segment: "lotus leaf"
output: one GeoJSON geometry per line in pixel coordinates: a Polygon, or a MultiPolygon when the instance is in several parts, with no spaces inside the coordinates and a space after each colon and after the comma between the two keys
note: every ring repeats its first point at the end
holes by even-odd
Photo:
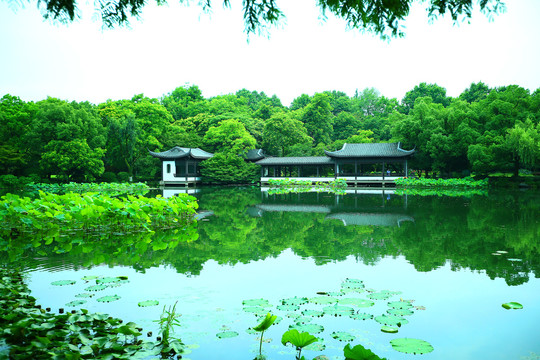
{"type": "Polygon", "coordinates": [[[95,285],[85,288],[86,291],[100,291],[105,289],[109,286],[108,285],[102,284],[98,285],[95,285]]]}
{"type": "Polygon", "coordinates": [[[248,328],[246,331],[246,333],[253,335],[255,335],[259,333],[259,332],[255,330],[252,328],[248,328]]]}
{"type": "Polygon", "coordinates": [[[414,314],[414,313],[412,310],[408,309],[388,309],[387,311],[390,315],[399,316],[408,316],[414,314]]]}
{"type": "Polygon", "coordinates": [[[222,331],[224,332],[217,333],[216,336],[217,337],[220,339],[228,338],[232,338],[238,336],[239,334],[238,332],[234,331],[222,331]]]}
{"type": "Polygon", "coordinates": [[[256,315],[265,316],[267,312],[263,309],[265,308],[257,307],[245,307],[247,308],[243,308],[243,311],[250,313],[252,313],[256,315]]]}
{"type": "Polygon", "coordinates": [[[268,329],[275,321],[277,318],[278,317],[269,313],[268,313],[262,321],[256,326],[253,329],[257,331],[264,331],[268,329]]]}
{"type": "Polygon", "coordinates": [[[332,338],[336,339],[336,340],[349,342],[354,340],[355,338],[354,336],[346,332],[338,331],[336,332],[332,332],[331,334],[332,338]]]}
{"type": "Polygon", "coordinates": [[[353,319],[358,320],[369,320],[374,318],[374,315],[366,313],[357,313],[356,314],[352,314],[349,316],[353,319]]]}
{"type": "Polygon", "coordinates": [[[93,276],[85,276],[81,278],[82,280],[87,281],[93,280],[99,278],[99,276],[95,276],[91,275],[93,276]]]}
{"type": "Polygon", "coordinates": [[[326,295],[330,296],[335,297],[343,296],[344,294],[344,292],[342,291],[334,291],[330,292],[326,292],[328,293],[326,295]]]}
{"type": "Polygon", "coordinates": [[[281,341],[283,345],[290,343],[294,346],[298,348],[303,348],[313,343],[318,341],[318,339],[312,335],[306,332],[300,332],[296,329],[292,329],[285,332],[282,336],[281,341]]]}
{"type": "Polygon", "coordinates": [[[113,283],[121,281],[122,280],[118,277],[104,277],[106,278],[101,278],[96,280],[96,284],[106,284],[113,283]]]}
{"type": "Polygon", "coordinates": [[[317,342],[315,342],[309,345],[304,348],[305,350],[320,351],[324,351],[326,348],[325,344],[321,342],[324,341],[320,338],[317,338],[317,342]]]}
{"type": "Polygon", "coordinates": [[[381,329],[382,332],[389,333],[397,333],[399,330],[400,329],[396,327],[384,326],[381,329]]]}
{"type": "Polygon", "coordinates": [[[382,292],[374,292],[367,295],[368,298],[375,300],[385,300],[390,298],[393,294],[389,292],[385,291],[380,291],[382,292]]]}
{"type": "Polygon", "coordinates": [[[304,310],[303,312],[302,310],[302,315],[305,316],[318,317],[322,317],[324,314],[324,312],[316,310],[304,310]]]}
{"type": "Polygon", "coordinates": [[[390,343],[395,350],[401,352],[411,354],[424,354],[429,353],[433,351],[433,346],[426,341],[418,339],[408,338],[398,338],[390,341],[390,343]]]}
{"type": "Polygon", "coordinates": [[[98,302],[102,302],[107,303],[119,300],[121,297],[117,295],[111,295],[109,296],[105,296],[97,299],[98,302]]]}
{"type": "Polygon", "coordinates": [[[119,287],[124,284],[129,283],[129,280],[118,280],[120,281],[108,283],[108,285],[110,288],[114,288],[119,287]]]}
{"type": "Polygon", "coordinates": [[[271,307],[272,305],[265,299],[250,299],[248,300],[243,300],[242,303],[245,306],[252,306],[267,307],[271,307]]]}
{"type": "Polygon", "coordinates": [[[363,282],[359,280],[353,279],[346,279],[346,280],[342,282],[341,287],[345,289],[363,289],[365,286],[363,282]]]}
{"type": "Polygon", "coordinates": [[[296,324],[289,326],[289,330],[295,329],[299,331],[300,332],[307,332],[311,334],[316,334],[320,333],[324,331],[324,327],[321,325],[315,324],[309,323],[311,324],[296,324]]]}
{"type": "Polygon", "coordinates": [[[300,297],[302,298],[296,297],[292,297],[294,298],[289,298],[281,300],[281,303],[284,305],[302,305],[308,302],[308,299],[305,297],[300,297]]]}
{"type": "Polygon", "coordinates": [[[344,299],[339,299],[338,302],[339,304],[350,305],[354,305],[358,307],[369,307],[374,305],[374,302],[369,300],[357,298],[342,298],[344,299]]]}
{"type": "Polygon", "coordinates": [[[51,285],[58,286],[73,285],[77,282],[73,280],[57,280],[59,281],[55,281],[51,282],[51,285]]]}
{"type": "Polygon", "coordinates": [[[299,310],[299,306],[295,305],[279,305],[276,307],[278,310],[285,311],[295,311],[299,310]]]}
{"type": "Polygon", "coordinates": [[[502,304],[502,307],[506,309],[523,309],[523,305],[517,302],[510,302],[502,304]]]}
{"type": "Polygon", "coordinates": [[[139,308],[140,307],[144,307],[155,306],[159,305],[159,301],[155,300],[145,300],[147,301],[142,301],[138,303],[139,308]]]}
{"type": "Polygon", "coordinates": [[[314,297],[309,299],[309,302],[320,305],[323,304],[332,304],[337,302],[337,299],[333,297],[327,296],[317,296],[319,297],[314,297]]]}
{"type": "Polygon", "coordinates": [[[314,320],[313,319],[312,317],[301,317],[303,316],[296,318],[295,320],[297,324],[303,324],[308,323],[314,320]]]}
{"type": "Polygon", "coordinates": [[[84,300],[76,300],[74,301],[73,301],[66,303],[66,306],[71,307],[79,306],[86,303],[88,301],[84,300]]]}
{"type": "Polygon", "coordinates": [[[346,360],[382,360],[370,350],[365,348],[361,345],[357,345],[352,348],[351,349],[350,344],[347,344],[343,350],[346,360]]]}
{"type": "Polygon", "coordinates": [[[301,317],[301,314],[295,313],[288,313],[285,315],[289,318],[295,319],[301,317]]]}
{"type": "Polygon", "coordinates": [[[80,298],[90,298],[94,296],[96,294],[84,293],[79,293],[81,294],[76,294],[75,297],[80,298]]]}
{"type": "Polygon", "coordinates": [[[409,309],[413,307],[413,305],[408,301],[395,301],[393,302],[389,302],[388,305],[390,308],[395,309],[409,309]]]}
{"type": "Polygon", "coordinates": [[[398,316],[390,315],[383,315],[375,317],[375,321],[383,325],[390,326],[399,326],[407,324],[409,322],[406,319],[398,316]]]}
{"type": "Polygon", "coordinates": [[[323,308],[323,312],[326,314],[333,316],[349,316],[354,313],[354,309],[350,307],[342,306],[338,306],[337,304],[333,306],[327,306],[323,308]]]}

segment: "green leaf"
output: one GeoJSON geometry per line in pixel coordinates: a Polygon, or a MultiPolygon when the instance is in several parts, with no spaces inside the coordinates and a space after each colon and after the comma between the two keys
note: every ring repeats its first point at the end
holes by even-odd
{"type": "Polygon", "coordinates": [[[239,335],[239,333],[235,331],[225,331],[223,332],[217,333],[216,335],[219,339],[230,338],[235,337],[239,335]]]}
{"type": "Polygon", "coordinates": [[[98,303],[99,302],[109,303],[110,302],[119,300],[121,297],[117,295],[112,295],[108,296],[105,296],[97,299],[98,303]]]}
{"type": "Polygon", "coordinates": [[[384,326],[381,329],[382,332],[389,333],[397,333],[399,330],[400,329],[396,327],[384,326]]]}
{"type": "Polygon", "coordinates": [[[506,309],[523,309],[523,305],[517,302],[510,302],[502,304],[502,307],[506,309]]]}
{"type": "Polygon", "coordinates": [[[331,334],[332,338],[333,338],[339,341],[344,341],[349,342],[354,340],[355,338],[354,336],[346,332],[338,331],[336,332],[332,332],[331,334]]]}
{"type": "Polygon", "coordinates": [[[391,346],[397,351],[410,354],[424,354],[429,353],[433,351],[433,346],[426,341],[418,339],[408,338],[398,338],[390,341],[391,346]]]}
{"type": "Polygon", "coordinates": [[[274,322],[276,319],[278,317],[269,313],[268,313],[264,319],[255,327],[253,327],[254,330],[259,331],[264,331],[268,329],[274,322]]]}
{"type": "Polygon", "coordinates": [[[298,348],[302,348],[311,344],[319,340],[312,335],[306,332],[300,333],[297,329],[293,329],[285,332],[282,336],[281,341],[283,345],[290,343],[294,346],[298,348]]]}
{"type": "Polygon", "coordinates": [[[361,345],[357,345],[352,348],[348,343],[343,349],[346,360],[383,360],[375,354],[370,350],[365,348],[361,345]]]}
{"type": "Polygon", "coordinates": [[[51,282],[51,285],[58,286],[72,285],[76,283],[76,281],[72,280],[57,280],[59,281],[55,281],[51,282]]]}
{"type": "Polygon", "coordinates": [[[140,307],[144,307],[155,306],[159,305],[159,301],[155,300],[145,300],[147,301],[142,301],[138,303],[139,308],[140,307]]]}

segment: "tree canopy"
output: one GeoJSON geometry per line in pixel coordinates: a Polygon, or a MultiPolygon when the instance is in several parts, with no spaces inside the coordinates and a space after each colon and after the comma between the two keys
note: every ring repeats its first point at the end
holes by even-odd
{"type": "MultiPolygon", "coordinates": [[[[362,30],[378,35],[383,38],[404,36],[402,23],[409,13],[412,4],[421,0],[318,0],[317,3],[324,17],[328,12],[344,20],[348,27],[362,30]]],[[[503,0],[429,0],[427,8],[428,14],[431,19],[448,13],[455,22],[471,17],[475,8],[489,15],[500,13],[505,7],[503,0]]],[[[244,24],[247,33],[255,33],[268,26],[280,23],[286,15],[280,8],[276,0],[242,0],[244,24]]],[[[120,25],[127,25],[132,18],[139,18],[147,2],[142,0],[116,0],[108,1],[94,0],[94,8],[103,25],[110,28],[120,25]]],[[[37,0],[37,4],[45,18],[66,23],[71,22],[80,16],[80,10],[75,0],[37,0]]],[[[198,2],[204,11],[208,11],[217,2],[208,0],[198,2]]],[[[231,0],[223,0],[223,6],[231,7],[231,0]]],[[[158,5],[166,4],[166,0],[155,0],[158,5]]]]}

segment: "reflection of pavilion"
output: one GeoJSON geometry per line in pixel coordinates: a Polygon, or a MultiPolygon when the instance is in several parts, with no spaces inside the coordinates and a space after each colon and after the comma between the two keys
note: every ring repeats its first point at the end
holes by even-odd
{"type": "Polygon", "coordinates": [[[178,194],[183,193],[191,195],[195,195],[196,193],[200,192],[200,189],[196,188],[186,188],[188,187],[180,188],[172,188],[166,187],[162,189],[164,198],[169,198],[178,194]]]}
{"type": "Polygon", "coordinates": [[[398,197],[390,198],[390,193],[386,190],[380,190],[374,195],[375,189],[366,194],[359,193],[355,196],[345,196],[320,193],[310,193],[270,195],[263,193],[262,203],[248,208],[248,214],[257,217],[263,216],[264,212],[292,212],[325,214],[325,220],[340,220],[344,226],[400,226],[404,221],[414,222],[414,217],[407,214],[407,206],[406,197],[398,197]]]}

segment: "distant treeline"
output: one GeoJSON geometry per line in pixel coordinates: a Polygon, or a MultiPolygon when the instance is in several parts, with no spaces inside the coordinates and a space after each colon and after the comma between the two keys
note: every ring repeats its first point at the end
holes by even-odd
{"type": "Polygon", "coordinates": [[[491,88],[481,82],[474,83],[456,98],[446,96],[446,90],[438,85],[422,83],[416,86],[400,100],[387,98],[371,87],[357,92],[351,97],[340,91],[329,91],[310,95],[302,94],[286,108],[275,95],[270,97],[263,92],[240,90],[234,94],[205,98],[197,86],[182,86],[159,99],[136,95],[131,99],[92,104],[88,102],[72,102],[51,98],[36,102],[27,102],[9,94],[0,98],[0,175],[25,176],[35,181],[54,178],[61,181],[123,181],[131,176],[136,180],[160,179],[161,171],[160,161],[148,155],[148,150],[163,151],[178,145],[184,147],[199,147],[217,155],[203,164],[203,175],[218,174],[228,182],[253,180],[257,173],[256,166],[239,160],[237,155],[248,149],[261,148],[270,156],[320,156],[327,150],[337,150],[345,143],[376,142],[401,142],[404,149],[417,148],[411,167],[425,174],[434,172],[441,175],[485,174],[495,172],[530,172],[538,169],[540,156],[540,88],[533,92],[515,85],[491,88]]]}

